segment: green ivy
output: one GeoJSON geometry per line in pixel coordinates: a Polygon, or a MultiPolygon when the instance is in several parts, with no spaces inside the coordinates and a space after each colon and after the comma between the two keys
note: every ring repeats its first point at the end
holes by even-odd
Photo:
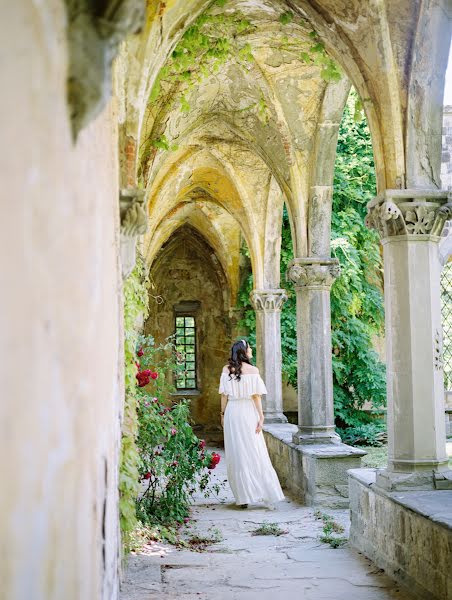
{"type": "Polygon", "coordinates": [[[143,336],[140,331],[148,313],[148,282],[142,257],[138,256],[135,268],[124,283],[124,312],[125,402],[121,444],[119,474],[119,502],[120,524],[124,553],[135,547],[137,531],[144,531],[137,521],[148,526],[157,525],[163,539],[179,541],[174,529],[188,516],[191,497],[198,488],[207,496],[214,492],[219,493],[219,484],[210,485],[210,477],[219,456],[205,450],[205,442],[197,438],[190,423],[189,402],[185,400],[168,406],[171,401],[171,393],[175,391],[174,379],[181,368],[171,338],[163,345],[155,346],[152,336],[143,336]],[[147,485],[143,492],[144,481],[147,485]]]}
{"type": "MultiPolygon", "coordinates": [[[[224,6],[228,0],[214,0],[207,11],[200,15],[185,32],[164,66],[159,73],[150,94],[149,103],[151,110],[161,106],[173,106],[179,101],[182,113],[188,113],[191,109],[187,96],[190,90],[211,74],[217,73],[222,65],[232,58],[242,66],[253,60],[250,44],[245,41],[245,35],[256,29],[240,10],[230,14],[218,13],[217,9],[224,6]]],[[[154,131],[149,140],[146,140],[142,149],[142,160],[147,161],[155,150],[174,150],[178,147],[171,144],[165,136],[163,131],[154,131]]],[[[256,112],[262,115],[262,106],[256,102],[256,112]]]]}
{"type": "MultiPolygon", "coordinates": [[[[203,79],[219,71],[220,67],[228,61],[233,60],[242,67],[254,61],[251,45],[246,40],[246,36],[253,32],[256,28],[241,11],[225,14],[216,10],[227,5],[227,0],[214,0],[209,7],[185,32],[166,63],[159,72],[150,94],[149,101],[151,111],[161,106],[172,106],[179,100],[181,112],[188,113],[191,109],[187,96],[190,90],[201,83],[203,79]]],[[[309,43],[296,37],[284,37],[280,49],[293,53],[295,60],[320,67],[320,76],[328,82],[341,80],[342,74],[337,64],[329,56],[316,31],[312,29],[308,22],[297,17],[297,22],[308,30],[309,43]]],[[[170,143],[162,131],[154,131],[142,147],[142,161],[146,162],[157,150],[177,150],[177,146],[170,143]]],[[[270,121],[270,113],[263,94],[260,99],[245,109],[254,110],[257,116],[266,126],[270,121]]],[[[289,10],[280,15],[279,22],[284,26],[294,22],[295,14],[289,10]]]]}
{"type": "MultiPolygon", "coordinates": [[[[328,54],[323,43],[315,30],[313,30],[308,22],[303,19],[298,19],[298,23],[309,30],[308,36],[311,42],[307,45],[304,41],[297,38],[284,38],[282,49],[291,52],[303,63],[315,65],[320,67],[320,77],[327,82],[338,82],[343,76],[342,72],[337,64],[328,54]]],[[[291,11],[286,11],[280,15],[279,21],[284,25],[291,24],[295,16],[291,11]]]]}
{"type": "MultiPolygon", "coordinates": [[[[358,441],[369,444],[381,442],[382,424],[374,421],[369,414],[361,410],[366,401],[371,401],[374,409],[385,407],[386,397],[385,368],[374,349],[374,338],[383,334],[384,314],[382,287],[382,264],[377,234],[364,226],[366,203],[376,194],[376,182],[370,134],[365,119],[355,120],[357,96],[353,90],[348,100],[340,127],[335,168],[332,223],[332,254],[339,259],[342,273],[331,289],[331,314],[333,357],[334,396],[336,424],[348,442],[358,441]]],[[[296,297],[292,288],[288,285],[288,300],[281,313],[281,337],[284,377],[292,386],[297,387],[296,297]]],[[[255,314],[249,300],[249,293],[252,288],[253,282],[251,272],[241,286],[238,304],[244,308],[244,318],[242,324],[252,332],[251,340],[255,331],[255,314]]],[[[293,257],[293,251],[289,219],[286,209],[283,216],[281,259],[281,278],[284,282],[288,264],[293,257]]]]}
{"type": "Polygon", "coordinates": [[[136,266],[124,283],[124,344],[125,366],[125,399],[119,470],[119,503],[120,525],[124,550],[128,552],[130,545],[130,535],[137,525],[135,504],[139,489],[139,474],[138,470],[139,458],[136,442],[138,431],[138,419],[137,410],[138,406],[136,372],[136,346],[139,335],[138,326],[141,320],[147,316],[147,284],[144,273],[144,266],[142,258],[138,256],[136,266]]]}
{"type": "Polygon", "coordinates": [[[279,18],[280,23],[284,25],[288,24],[292,22],[294,18],[294,13],[289,10],[282,13],[279,18]]]}

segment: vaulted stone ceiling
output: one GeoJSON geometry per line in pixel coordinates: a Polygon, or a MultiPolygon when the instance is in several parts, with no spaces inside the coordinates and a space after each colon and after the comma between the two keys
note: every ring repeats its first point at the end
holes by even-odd
{"type": "MultiPolygon", "coordinates": [[[[438,187],[439,181],[440,105],[450,37],[450,8],[445,1],[401,0],[397,2],[365,0],[191,0],[174,0],[149,5],[147,25],[141,36],[125,44],[117,72],[122,147],[130,149],[122,157],[123,183],[131,185],[137,177],[146,188],[153,236],[173,207],[185,202],[196,185],[235,219],[248,243],[257,275],[263,281],[264,251],[262,241],[270,207],[265,191],[272,180],[287,204],[291,218],[296,255],[329,255],[329,226],[331,206],[331,191],[337,131],[351,81],[360,95],[372,133],[379,190],[389,187],[438,187]],[[244,60],[236,50],[218,70],[206,73],[186,92],[180,82],[166,82],[161,70],[169,67],[183,35],[202,15],[221,15],[247,23],[233,33],[236,48],[252,55],[251,60],[244,60]],[[342,71],[341,81],[326,81],[322,73],[326,64],[315,64],[309,58],[313,45],[323,46],[342,71]],[[155,94],[156,82],[161,88],[160,96],[155,94]]],[[[196,64],[187,68],[196,77],[196,64]]]]}

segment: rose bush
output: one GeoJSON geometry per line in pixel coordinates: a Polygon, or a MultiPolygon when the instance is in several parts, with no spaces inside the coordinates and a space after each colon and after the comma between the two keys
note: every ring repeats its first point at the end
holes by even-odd
{"type": "Polygon", "coordinates": [[[146,319],[149,299],[143,258],[138,253],[136,266],[124,285],[124,319],[125,399],[119,469],[119,500],[120,524],[123,548],[125,553],[147,541],[151,531],[173,543],[180,543],[176,529],[181,522],[181,515],[187,515],[192,494],[200,487],[207,496],[220,486],[210,486],[210,467],[216,466],[216,460],[211,453],[205,453],[205,442],[195,436],[190,424],[188,401],[183,401],[180,405],[170,406],[175,378],[183,363],[183,356],[177,356],[172,341],[156,347],[152,338],[140,335],[136,325],[146,319]],[[140,526],[137,522],[137,516],[145,524],[140,526]]]}
{"type": "Polygon", "coordinates": [[[140,521],[147,525],[183,523],[188,516],[193,494],[199,488],[206,496],[219,491],[219,485],[211,485],[210,480],[211,471],[216,467],[221,458],[219,454],[205,451],[206,443],[195,435],[190,422],[189,401],[185,399],[172,404],[170,394],[173,390],[173,374],[178,368],[171,341],[160,347],[155,347],[152,339],[140,336],[137,354],[140,353],[140,363],[137,367],[138,429],[137,444],[139,456],[138,470],[142,488],[137,500],[137,515],[140,521]]]}

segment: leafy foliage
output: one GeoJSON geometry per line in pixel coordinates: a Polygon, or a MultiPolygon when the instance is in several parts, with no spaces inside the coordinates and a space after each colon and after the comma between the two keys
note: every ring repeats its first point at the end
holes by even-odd
{"type": "Polygon", "coordinates": [[[156,347],[152,338],[141,336],[137,342],[139,360],[139,374],[150,370],[153,374],[147,385],[143,385],[137,390],[139,427],[137,441],[139,453],[139,479],[144,486],[137,498],[137,516],[144,525],[170,525],[183,522],[188,515],[192,495],[199,488],[207,497],[214,491],[218,493],[218,486],[209,486],[210,474],[219,460],[219,455],[205,451],[205,441],[198,438],[194,433],[190,423],[189,404],[188,399],[172,403],[170,393],[175,391],[173,375],[179,371],[174,344],[170,338],[165,344],[156,347]]]}
{"type": "Polygon", "coordinates": [[[271,523],[265,520],[262,524],[251,532],[251,536],[263,536],[261,535],[270,536],[280,536],[288,533],[288,530],[282,529],[278,523],[271,523]]]}
{"type": "Polygon", "coordinates": [[[372,424],[366,441],[371,441],[383,428],[382,424],[371,423],[371,417],[360,410],[368,399],[375,409],[385,407],[386,395],[385,369],[373,347],[373,340],[383,332],[384,322],[382,263],[377,233],[364,226],[367,202],[376,194],[376,183],[370,134],[365,119],[355,121],[356,105],[356,93],[352,92],[344,112],[338,140],[334,185],[332,224],[332,251],[341,264],[342,274],[333,287],[331,293],[332,336],[335,407],[337,424],[342,428],[359,427],[366,422],[372,424]]]}
{"type": "Polygon", "coordinates": [[[345,528],[330,515],[319,510],[314,513],[315,518],[323,522],[322,534],[320,535],[319,540],[323,543],[329,544],[334,549],[340,548],[348,542],[348,537],[339,535],[345,533],[345,528]]]}
{"type": "Polygon", "coordinates": [[[138,338],[138,325],[141,319],[145,318],[147,310],[147,285],[144,275],[144,268],[142,259],[138,255],[136,266],[124,283],[124,321],[125,385],[125,400],[120,457],[119,476],[119,502],[120,522],[123,544],[126,553],[130,548],[130,536],[137,524],[135,506],[135,501],[138,494],[139,484],[138,465],[139,457],[135,439],[138,433],[138,421],[137,410],[138,404],[136,378],[136,346],[138,338]]]}
{"type": "MultiPolygon", "coordinates": [[[[191,109],[188,99],[188,93],[206,77],[219,72],[221,66],[231,59],[242,67],[253,60],[250,44],[245,41],[245,35],[253,31],[254,27],[239,10],[229,15],[217,11],[226,4],[226,0],[217,0],[211,3],[210,9],[200,15],[186,31],[158,75],[150,94],[149,103],[152,112],[163,106],[170,107],[179,102],[181,111],[187,114],[191,109]]],[[[174,150],[178,148],[168,141],[163,131],[154,131],[142,150],[142,158],[145,162],[154,156],[157,150],[174,150]]],[[[251,107],[261,116],[263,112],[262,102],[257,102],[251,107]]]]}
{"type": "MultiPolygon", "coordinates": [[[[367,203],[377,191],[370,134],[365,120],[356,120],[356,92],[351,92],[340,127],[335,168],[332,225],[332,252],[341,264],[341,275],[333,286],[331,293],[331,312],[333,359],[334,396],[336,424],[347,441],[365,444],[379,444],[382,440],[383,424],[373,420],[372,416],[361,410],[366,401],[370,401],[375,410],[385,406],[386,397],[385,368],[374,349],[373,341],[383,333],[384,315],[382,288],[382,264],[377,234],[364,226],[364,219],[367,203]]],[[[288,299],[281,312],[281,336],[284,377],[292,386],[297,387],[296,297],[293,290],[287,285],[288,299]]],[[[255,314],[248,299],[253,283],[251,273],[243,283],[239,296],[239,303],[245,310],[242,324],[252,332],[249,339],[254,340],[255,324],[255,314]]],[[[293,257],[289,215],[284,211],[283,218],[281,258],[281,277],[284,282],[288,264],[293,257]]]]}
{"type": "Polygon", "coordinates": [[[129,552],[137,543],[137,538],[144,538],[151,530],[162,538],[178,543],[179,538],[174,528],[187,516],[191,495],[200,487],[206,495],[218,490],[216,486],[209,486],[210,470],[215,468],[220,456],[204,450],[205,442],[195,436],[190,424],[188,400],[168,407],[170,394],[174,389],[174,380],[180,368],[172,341],[156,347],[152,337],[140,335],[140,328],[147,315],[148,286],[142,258],[138,255],[136,266],[124,284],[125,374],[125,402],[121,446],[119,474],[119,496],[120,524],[124,551],[129,552]],[[136,516],[145,527],[139,525],[136,516]]]}

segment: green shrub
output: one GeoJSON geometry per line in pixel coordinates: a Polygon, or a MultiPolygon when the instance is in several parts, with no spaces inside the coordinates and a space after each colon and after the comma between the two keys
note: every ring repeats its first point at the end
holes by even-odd
{"type": "Polygon", "coordinates": [[[190,421],[189,401],[184,399],[173,404],[170,394],[174,389],[174,376],[180,368],[174,346],[171,340],[156,348],[153,338],[140,336],[138,340],[137,353],[139,360],[137,364],[138,429],[137,444],[139,457],[138,470],[142,489],[136,500],[137,518],[145,525],[165,524],[170,525],[181,523],[188,517],[192,496],[199,489],[206,495],[219,491],[219,485],[210,485],[210,474],[220,459],[218,454],[205,451],[205,441],[200,439],[194,434],[190,421]]]}
{"type": "Polygon", "coordinates": [[[125,403],[122,432],[119,473],[119,504],[121,532],[124,552],[128,552],[150,531],[158,532],[159,536],[170,541],[179,540],[175,528],[187,516],[192,494],[199,488],[207,495],[220,489],[217,485],[210,486],[210,472],[219,460],[219,456],[204,450],[205,442],[194,435],[190,422],[188,401],[184,400],[172,406],[170,394],[174,389],[174,379],[180,367],[171,338],[163,345],[155,346],[153,338],[139,334],[140,324],[147,315],[148,287],[143,260],[138,256],[136,266],[124,285],[125,371],[125,403]],[[138,526],[137,517],[146,527],[138,526]]]}

